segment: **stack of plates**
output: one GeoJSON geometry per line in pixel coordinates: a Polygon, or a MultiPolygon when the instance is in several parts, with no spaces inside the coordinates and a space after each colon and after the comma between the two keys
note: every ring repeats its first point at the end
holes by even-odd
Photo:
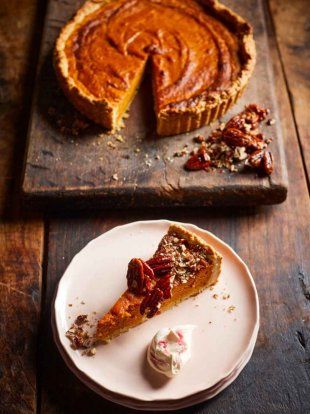
{"type": "Polygon", "coordinates": [[[126,273],[128,262],[132,257],[149,258],[155,251],[159,242],[171,223],[166,220],[137,222],[115,228],[92,241],[75,256],[59,283],[55,298],[52,323],[55,341],[66,363],[79,379],[104,398],[129,407],[142,410],[171,410],[183,408],[212,398],[235,380],[251,357],[256,341],[259,324],[259,307],[257,294],[254,282],[246,265],[230,247],[210,233],[190,224],[179,223],[203,238],[223,255],[223,267],[219,281],[213,290],[208,290],[195,297],[133,329],[105,345],[98,346],[96,355],[92,357],[82,356],[81,352],[73,350],[65,334],[78,314],[103,315],[126,288],[126,273]],[[192,323],[197,326],[193,333],[192,356],[179,375],[172,379],[167,378],[151,369],[146,362],[146,349],[153,336],[160,328],[192,323]]]}

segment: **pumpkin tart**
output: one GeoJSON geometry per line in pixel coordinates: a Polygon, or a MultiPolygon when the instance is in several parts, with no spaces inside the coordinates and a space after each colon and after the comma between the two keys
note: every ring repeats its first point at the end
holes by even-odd
{"type": "Polygon", "coordinates": [[[186,299],[199,293],[216,282],[220,273],[222,257],[209,245],[202,239],[179,225],[171,225],[167,233],[162,239],[153,257],[146,261],[135,258],[129,262],[127,275],[128,289],[123,293],[110,310],[98,321],[96,336],[98,341],[106,342],[162,312],[167,310],[186,299]]]}
{"type": "Polygon", "coordinates": [[[214,0],[95,0],[87,1],[61,31],[55,46],[55,67],[64,92],[72,103],[89,118],[111,130],[115,130],[120,126],[122,117],[133,99],[149,61],[151,66],[154,106],[157,122],[157,131],[159,135],[172,135],[193,130],[213,121],[225,113],[238,98],[247,84],[255,65],[255,46],[250,25],[238,15],[225,6],[214,0]]]}

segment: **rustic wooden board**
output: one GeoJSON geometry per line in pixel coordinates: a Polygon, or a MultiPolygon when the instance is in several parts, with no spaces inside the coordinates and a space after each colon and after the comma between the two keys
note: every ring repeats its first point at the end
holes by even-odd
{"type": "Polygon", "coordinates": [[[98,396],[78,380],[66,366],[53,342],[50,321],[51,304],[57,283],[72,258],[88,241],[115,226],[136,220],[165,218],[194,223],[215,233],[234,248],[249,266],[254,277],[260,299],[261,323],[257,344],[251,361],[233,384],[218,396],[210,401],[179,411],[185,414],[251,413],[256,414],[287,414],[296,413],[305,414],[310,411],[309,363],[310,359],[309,316],[310,295],[309,274],[309,230],[305,224],[309,222],[309,214],[307,188],[301,157],[298,152],[299,147],[279,58],[273,41],[272,54],[276,74],[276,90],[279,103],[280,114],[283,119],[284,140],[289,168],[289,179],[291,189],[286,203],[276,207],[271,206],[255,208],[195,209],[186,208],[173,211],[167,209],[106,211],[104,215],[95,213],[87,217],[79,214],[58,215],[50,219],[49,236],[49,248],[43,331],[40,340],[41,399],[38,406],[41,413],[74,413],[78,412],[132,414],[137,412],[109,402],[98,396]]]}
{"type": "MultiPolygon", "coordinates": [[[[49,207],[53,204],[63,207],[91,206],[124,207],[141,205],[145,206],[196,205],[269,204],[282,202],[286,197],[287,187],[286,170],[280,124],[274,97],[274,87],[263,7],[260,0],[224,1],[253,24],[258,51],[258,62],[249,86],[240,102],[231,109],[225,119],[239,112],[245,104],[255,102],[271,108],[272,114],[278,121],[273,127],[266,127],[267,134],[275,138],[271,146],[276,162],[275,173],[269,178],[258,178],[252,173],[237,174],[228,172],[205,173],[204,171],[189,173],[183,169],[184,158],[174,158],[172,163],[167,159],[186,144],[193,145],[192,138],[197,132],[166,138],[158,138],[155,133],[155,121],[152,106],[152,96],[148,74],[130,108],[130,114],[121,133],[125,140],[124,144],[116,142],[117,148],[113,150],[107,144],[108,140],[115,142],[115,138],[104,134],[101,128],[91,124],[77,136],[71,134],[68,127],[82,119],[64,97],[58,86],[52,65],[52,51],[55,39],[61,26],[68,20],[82,1],[50,0],[33,103],[33,113],[29,131],[29,143],[24,175],[23,190],[26,198],[49,207]],[[146,165],[145,153],[152,162],[150,167],[146,165]],[[120,180],[116,181],[111,178],[116,172],[120,180]],[[160,160],[155,160],[156,153],[160,156],[160,160]],[[135,153],[136,148],[140,149],[140,153],[135,153]],[[62,129],[58,124],[65,125],[62,129]]],[[[198,132],[206,133],[210,131],[210,127],[206,127],[198,132]]]]}

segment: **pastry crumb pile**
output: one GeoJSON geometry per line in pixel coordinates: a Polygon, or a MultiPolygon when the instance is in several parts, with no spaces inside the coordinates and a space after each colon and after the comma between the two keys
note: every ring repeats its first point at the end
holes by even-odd
{"type": "MultiPolygon", "coordinates": [[[[94,337],[90,334],[89,329],[93,328],[93,324],[89,319],[89,315],[85,314],[79,314],[76,318],[74,322],[71,326],[66,333],[66,337],[70,340],[71,346],[74,350],[81,349],[83,350],[82,355],[90,356],[94,356],[96,354],[95,341],[94,337]]],[[[95,314],[95,312],[92,313],[95,314]]]]}

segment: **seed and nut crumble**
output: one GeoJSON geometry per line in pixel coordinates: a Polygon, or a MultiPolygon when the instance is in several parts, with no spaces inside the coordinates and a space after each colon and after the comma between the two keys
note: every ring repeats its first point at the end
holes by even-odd
{"type": "Polygon", "coordinates": [[[199,245],[190,246],[186,240],[181,238],[175,234],[171,234],[164,236],[154,257],[161,256],[171,256],[173,265],[170,273],[174,284],[181,284],[186,283],[190,278],[194,277],[196,272],[200,270],[200,269],[209,265],[210,259],[206,251],[199,245]]]}

